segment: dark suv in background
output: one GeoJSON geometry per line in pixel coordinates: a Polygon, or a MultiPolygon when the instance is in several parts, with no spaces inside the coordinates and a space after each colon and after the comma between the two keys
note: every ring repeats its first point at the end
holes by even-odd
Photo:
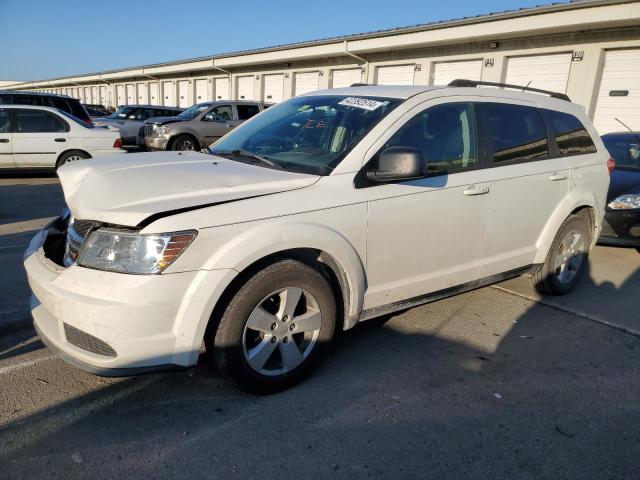
{"type": "Polygon", "coordinates": [[[56,108],[68,113],[90,125],[92,124],[90,116],[79,100],[65,95],[37,92],[6,90],[0,90],[0,105],[5,104],[12,104],[42,106],[56,108]]]}

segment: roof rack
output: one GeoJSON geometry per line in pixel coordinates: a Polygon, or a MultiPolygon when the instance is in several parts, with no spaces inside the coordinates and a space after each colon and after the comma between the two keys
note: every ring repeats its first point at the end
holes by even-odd
{"type": "Polygon", "coordinates": [[[469,87],[488,86],[513,89],[517,90],[534,92],[548,95],[551,97],[571,102],[570,98],[566,94],[524,86],[501,83],[469,80],[465,79],[455,79],[448,84],[448,86],[455,87],[469,87]]]}

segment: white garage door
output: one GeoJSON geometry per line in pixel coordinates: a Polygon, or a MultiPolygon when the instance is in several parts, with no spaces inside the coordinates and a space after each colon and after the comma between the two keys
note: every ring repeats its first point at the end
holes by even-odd
{"type": "Polygon", "coordinates": [[[254,90],[254,76],[243,76],[237,78],[237,89],[236,96],[238,100],[253,100],[254,90]]]}
{"type": "Polygon", "coordinates": [[[138,83],[137,86],[138,104],[147,104],[149,103],[148,99],[147,84],[145,83],[138,83]]]}
{"type": "Polygon", "coordinates": [[[165,106],[176,106],[175,102],[174,93],[174,87],[172,81],[166,81],[162,82],[163,104],[165,106]]]}
{"type": "Polygon", "coordinates": [[[125,105],[126,101],[124,85],[117,85],[116,88],[117,106],[125,105]]]}
{"type": "Polygon", "coordinates": [[[377,72],[377,85],[413,85],[414,81],[415,65],[411,64],[411,65],[390,66],[384,67],[378,67],[377,72]]]}
{"type": "MultiPolygon", "coordinates": [[[[84,95],[83,99],[84,103],[92,103],[91,98],[91,88],[89,87],[84,87],[83,92],[84,90],[84,95]]],[[[49,91],[53,93],[53,90],[51,90],[49,91]]]]}
{"type": "Polygon", "coordinates": [[[294,95],[297,96],[302,94],[319,90],[319,72],[306,72],[302,73],[295,73],[295,86],[294,95]]]}
{"type": "Polygon", "coordinates": [[[283,99],[284,74],[271,74],[269,75],[264,75],[264,82],[263,101],[267,103],[278,103],[282,101],[283,99]]]}
{"type": "Polygon", "coordinates": [[[189,107],[192,103],[189,98],[189,80],[182,80],[178,82],[178,106],[184,108],[189,107]]]}
{"type": "Polygon", "coordinates": [[[126,92],[126,104],[130,105],[133,104],[137,104],[136,100],[135,85],[133,84],[126,84],[125,88],[126,92]]]}
{"type": "Polygon", "coordinates": [[[99,89],[99,104],[106,106],[109,104],[109,100],[108,96],[107,87],[105,86],[100,86],[99,89]]]}
{"type": "Polygon", "coordinates": [[[456,79],[481,80],[482,68],[483,61],[480,58],[479,60],[448,62],[436,62],[434,68],[433,85],[447,85],[452,81],[456,79]]]}
{"type": "Polygon", "coordinates": [[[161,105],[161,102],[159,100],[158,83],[156,82],[150,82],[149,85],[149,103],[152,105],[161,105]]]}
{"type": "Polygon", "coordinates": [[[332,88],[341,88],[348,87],[355,83],[362,83],[362,73],[360,68],[356,68],[354,69],[348,69],[334,70],[332,73],[333,78],[332,83],[332,88]]]}
{"type": "Polygon", "coordinates": [[[208,87],[207,89],[208,84],[206,79],[199,79],[195,81],[195,102],[198,103],[204,102],[209,100],[208,93],[208,87]]]}
{"type": "Polygon", "coordinates": [[[520,57],[512,57],[507,59],[507,70],[505,83],[521,86],[527,86],[557,92],[566,93],[567,84],[571,63],[571,53],[556,54],[520,57]]]}
{"type": "Polygon", "coordinates": [[[92,88],[91,86],[91,97],[92,101],[91,103],[95,104],[99,103],[98,88],[97,86],[93,86],[92,88]]]}
{"type": "Polygon", "coordinates": [[[632,50],[606,51],[605,62],[599,90],[594,118],[594,124],[599,133],[603,134],[615,131],[622,131],[626,129],[616,120],[616,117],[635,131],[640,130],[640,49],[632,50]]]}
{"type": "Polygon", "coordinates": [[[215,100],[230,100],[229,89],[229,78],[216,78],[215,81],[215,100]]]}

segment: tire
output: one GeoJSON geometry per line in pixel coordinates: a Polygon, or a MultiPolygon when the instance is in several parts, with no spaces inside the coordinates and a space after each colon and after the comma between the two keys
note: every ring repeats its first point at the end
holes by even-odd
{"type": "Polygon", "coordinates": [[[636,248],[636,250],[639,254],[640,252],[640,247],[636,248]]]}
{"type": "Polygon", "coordinates": [[[171,150],[178,151],[199,151],[200,149],[198,142],[193,136],[187,134],[183,134],[176,137],[171,144],[171,150]]]}
{"type": "Polygon", "coordinates": [[[566,294],[573,290],[583,273],[588,263],[588,257],[591,244],[591,233],[589,219],[584,215],[572,215],[563,223],[555,237],[546,260],[538,272],[532,276],[532,282],[537,291],[542,294],[557,296],[566,294]]]}
{"type": "Polygon", "coordinates": [[[271,393],[291,387],[307,377],[328,349],[334,333],[336,322],[336,304],[332,289],[325,277],[315,269],[297,260],[285,259],[267,266],[250,277],[234,294],[217,324],[214,319],[204,338],[208,356],[222,373],[231,378],[244,390],[256,393],[271,393]]]}
{"type": "Polygon", "coordinates": [[[59,158],[57,163],[56,168],[57,169],[64,165],[85,159],[91,158],[91,156],[85,152],[78,150],[71,150],[62,154],[59,158]]]}

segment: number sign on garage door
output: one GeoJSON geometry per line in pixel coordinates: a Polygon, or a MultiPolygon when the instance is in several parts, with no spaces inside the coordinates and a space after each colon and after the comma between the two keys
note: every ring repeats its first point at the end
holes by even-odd
{"type": "Polygon", "coordinates": [[[195,82],[195,102],[197,103],[204,102],[209,100],[208,89],[208,83],[207,79],[196,79],[195,82]]]}
{"type": "Polygon", "coordinates": [[[478,60],[447,62],[439,62],[435,63],[433,75],[433,85],[447,85],[452,81],[456,79],[481,80],[482,68],[483,61],[479,58],[478,60]]]}
{"type": "Polygon", "coordinates": [[[527,86],[557,92],[566,93],[567,84],[571,65],[571,53],[554,54],[520,57],[512,57],[507,59],[507,67],[505,83],[521,86],[527,86]]]}
{"type": "Polygon", "coordinates": [[[640,49],[627,50],[607,51],[605,55],[605,61],[596,106],[594,118],[594,124],[599,133],[603,134],[615,131],[626,130],[616,119],[616,117],[635,131],[640,130],[640,49]]]}
{"type": "Polygon", "coordinates": [[[263,101],[267,103],[278,103],[283,100],[284,74],[270,74],[268,75],[264,75],[264,82],[263,101]]]}
{"type": "Polygon", "coordinates": [[[162,81],[163,106],[176,106],[174,96],[174,86],[172,81],[162,81]]]}
{"type": "Polygon", "coordinates": [[[178,83],[178,106],[184,108],[189,107],[192,103],[189,97],[189,80],[179,80],[178,83]]]}
{"type": "Polygon", "coordinates": [[[254,92],[254,76],[242,76],[237,78],[237,90],[236,95],[238,100],[253,100],[254,92]]]}
{"type": "Polygon", "coordinates": [[[216,78],[215,81],[215,100],[230,100],[229,91],[229,78],[216,78]]]}
{"type": "Polygon", "coordinates": [[[310,92],[319,90],[319,72],[314,72],[295,73],[295,96],[310,92]]]}
{"type": "Polygon", "coordinates": [[[415,65],[411,64],[411,65],[390,66],[382,67],[378,67],[377,72],[377,85],[413,85],[414,81],[415,65]]]}
{"type": "Polygon", "coordinates": [[[362,72],[360,68],[353,69],[332,70],[332,88],[341,88],[348,87],[355,83],[362,83],[362,72]]]}

